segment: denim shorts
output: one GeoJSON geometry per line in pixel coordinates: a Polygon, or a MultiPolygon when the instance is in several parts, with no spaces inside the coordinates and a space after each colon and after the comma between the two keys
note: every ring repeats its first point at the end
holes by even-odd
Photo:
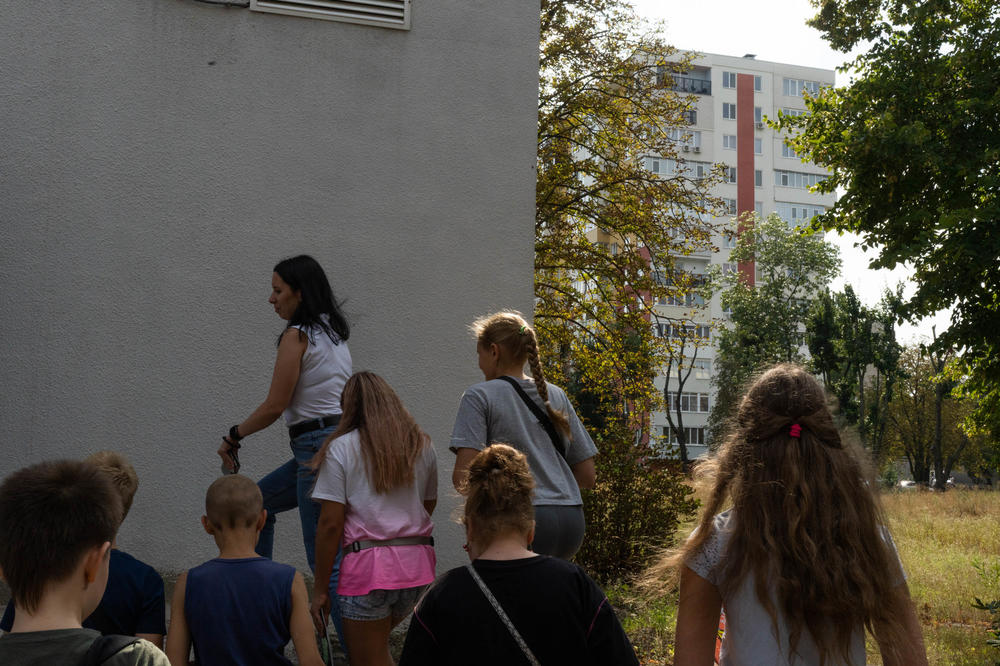
{"type": "Polygon", "coordinates": [[[375,589],[364,595],[356,596],[338,595],[342,617],[347,619],[363,621],[371,621],[383,619],[390,616],[395,621],[403,619],[411,613],[421,595],[428,586],[424,585],[415,587],[400,589],[387,590],[375,589]]]}

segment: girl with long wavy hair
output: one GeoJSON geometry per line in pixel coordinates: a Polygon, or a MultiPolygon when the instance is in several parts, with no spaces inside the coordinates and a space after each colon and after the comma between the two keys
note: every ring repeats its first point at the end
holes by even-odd
{"type": "Polygon", "coordinates": [[[712,665],[721,609],[725,611],[726,626],[719,663],[728,666],[742,664],[865,664],[865,630],[875,636],[885,664],[915,666],[927,663],[919,623],[910,598],[903,571],[878,500],[874,474],[862,450],[839,435],[819,382],[799,366],[784,363],[765,372],[752,384],[740,404],[731,431],[716,454],[698,465],[696,475],[709,492],[697,529],[684,545],[651,570],[650,580],[662,580],[665,572],[680,569],[680,597],[676,633],[675,666],[712,665]]]}
{"type": "Polygon", "coordinates": [[[478,365],[486,380],[469,387],[462,396],[449,447],[457,454],[452,480],[457,490],[462,488],[472,459],[487,446],[496,442],[507,443],[525,454],[536,482],[534,500],[536,528],[532,547],[535,552],[570,559],[582,545],[585,527],[580,488],[592,488],[596,480],[594,460],[597,450],[562,389],[546,382],[542,371],[536,334],[533,328],[517,311],[505,311],[477,319],[471,327],[477,341],[478,365]],[[526,364],[530,369],[530,376],[524,372],[526,364]]]}
{"type": "Polygon", "coordinates": [[[339,548],[344,552],[336,594],[342,617],[347,651],[354,666],[392,666],[388,645],[390,630],[410,614],[421,592],[434,580],[435,562],[431,517],[437,498],[437,458],[429,439],[385,380],[370,372],[358,372],[347,381],[341,396],[343,411],[337,430],[327,439],[311,465],[319,471],[312,496],[321,506],[317,537],[316,583],[311,611],[318,629],[322,631],[321,609],[328,609],[331,601],[326,581],[339,548]]]}

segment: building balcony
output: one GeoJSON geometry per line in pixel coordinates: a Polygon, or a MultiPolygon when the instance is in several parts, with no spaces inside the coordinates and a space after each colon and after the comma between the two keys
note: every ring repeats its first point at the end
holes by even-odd
{"type": "Polygon", "coordinates": [[[676,74],[672,76],[672,84],[669,86],[672,90],[683,93],[692,94],[711,95],[711,81],[705,79],[689,77],[676,74]]]}

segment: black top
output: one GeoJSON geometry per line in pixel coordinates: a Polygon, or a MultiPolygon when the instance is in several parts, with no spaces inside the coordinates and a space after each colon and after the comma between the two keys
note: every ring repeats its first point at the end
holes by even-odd
{"type": "MultiPolygon", "coordinates": [[[[474,567],[541,664],[639,665],[631,645],[603,592],[579,566],[547,555],[512,561],[476,560],[474,567]]],[[[446,572],[428,591],[413,614],[399,666],[435,665],[439,666],[476,664],[480,666],[528,664],[528,660],[468,571],[463,567],[446,572]]]]}

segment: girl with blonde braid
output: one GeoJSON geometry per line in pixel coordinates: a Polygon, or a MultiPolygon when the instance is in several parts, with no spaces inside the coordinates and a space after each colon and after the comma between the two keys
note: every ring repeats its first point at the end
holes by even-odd
{"type": "Polygon", "coordinates": [[[580,488],[593,488],[595,481],[594,455],[598,452],[562,389],[546,382],[541,369],[535,332],[518,312],[508,310],[478,319],[470,326],[477,339],[478,363],[486,381],[472,386],[463,393],[450,444],[451,450],[457,454],[452,482],[460,492],[464,488],[469,465],[478,452],[495,442],[506,442],[525,454],[536,484],[533,502],[536,525],[532,547],[534,552],[569,559],[576,553],[582,543],[585,527],[580,488]],[[539,416],[527,405],[526,400],[533,402],[539,416]],[[530,364],[531,376],[524,373],[525,363],[530,364]]]}

